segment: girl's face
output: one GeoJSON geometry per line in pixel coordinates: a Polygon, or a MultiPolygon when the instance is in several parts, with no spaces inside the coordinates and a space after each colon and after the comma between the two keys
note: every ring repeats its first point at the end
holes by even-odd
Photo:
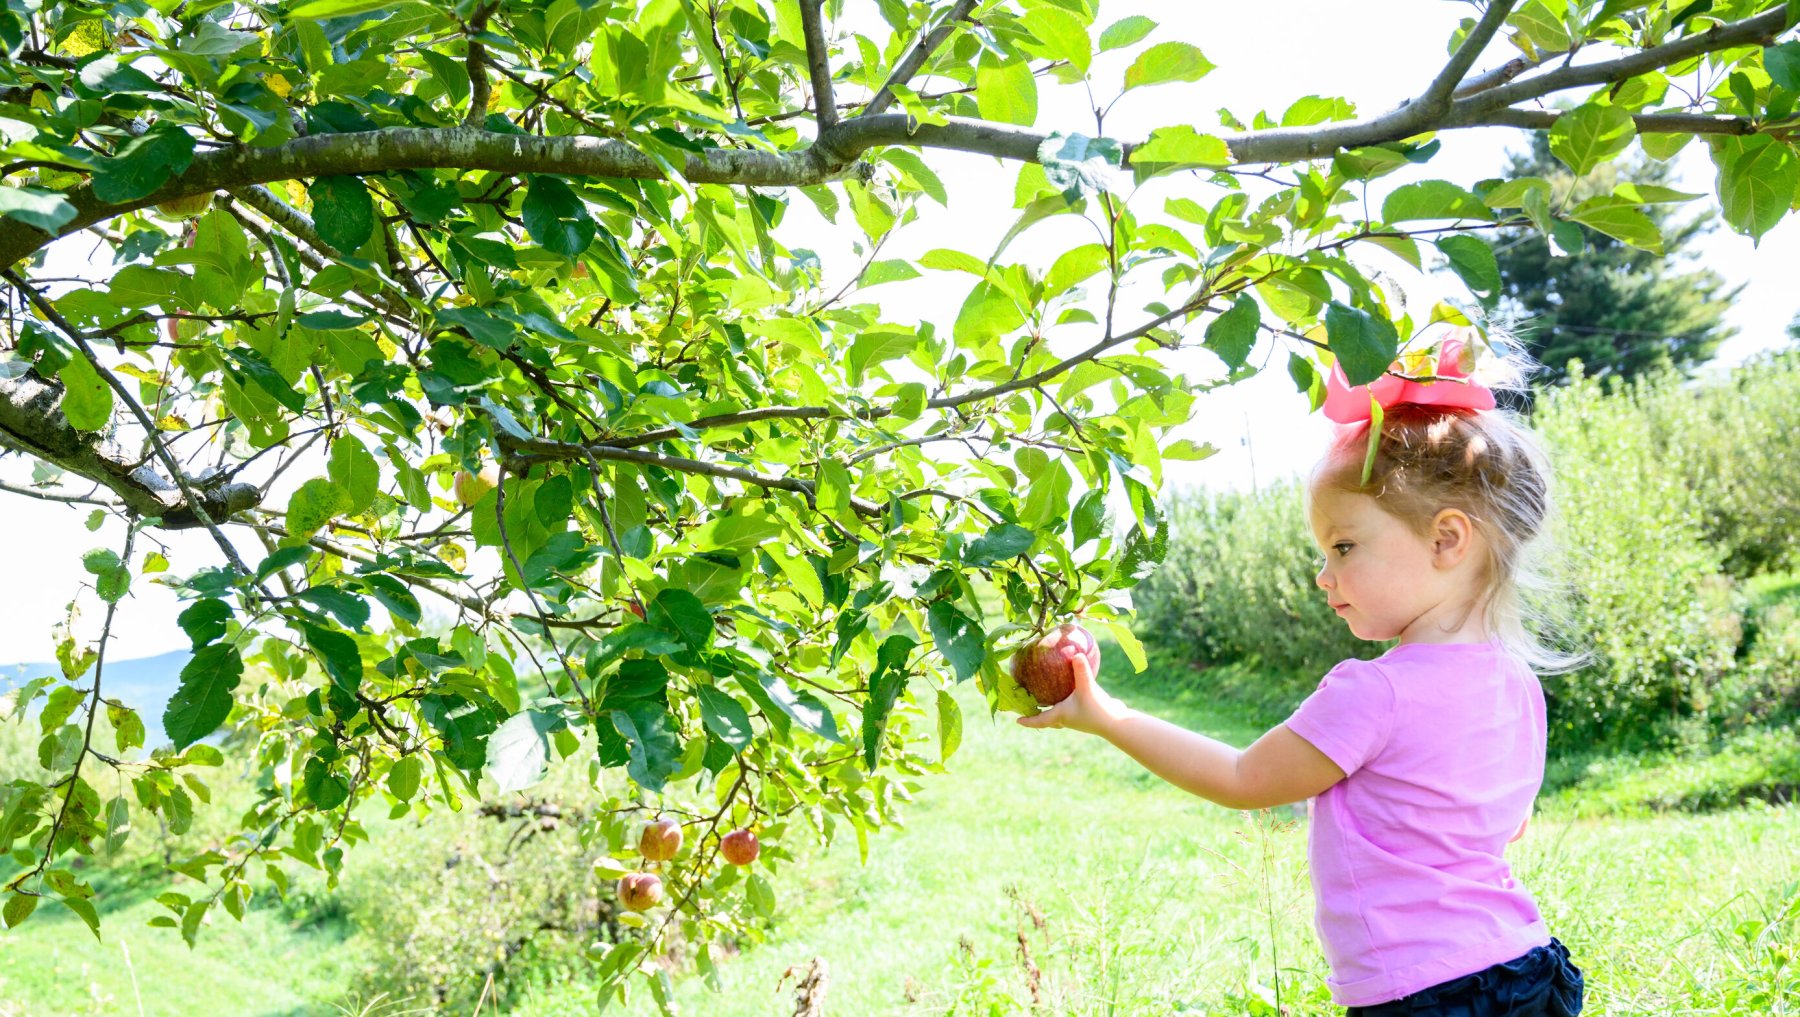
{"type": "Polygon", "coordinates": [[[1481,620],[1469,617],[1470,571],[1476,557],[1468,553],[1476,536],[1470,528],[1460,533],[1452,532],[1468,525],[1467,515],[1452,509],[1440,514],[1434,525],[1434,540],[1419,535],[1394,516],[1382,510],[1371,496],[1315,487],[1311,501],[1310,523],[1324,559],[1315,581],[1355,636],[1369,641],[1443,642],[1486,639],[1485,633],[1470,631],[1471,622],[1478,628],[1481,620]]]}

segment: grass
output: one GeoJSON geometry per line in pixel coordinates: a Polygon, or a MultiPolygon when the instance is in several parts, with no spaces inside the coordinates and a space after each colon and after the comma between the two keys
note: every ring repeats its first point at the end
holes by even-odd
{"type": "MultiPolygon", "coordinates": [[[[972,723],[952,774],[921,794],[905,828],[876,837],[868,867],[859,865],[854,843],[838,843],[781,876],[785,912],[768,942],[722,965],[719,992],[692,978],[677,983],[683,1011],[721,1017],[794,1013],[792,969],[824,961],[827,1012],[893,1015],[1271,1013],[1276,990],[1294,1015],[1342,1013],[1327,1004],[1324,961],[1313,936],[1303,826],[1289,813],[1247,814],[1228,812],[1168,787],[1098,740],[1065,732],[1032,732],[1003,719],[996,726],[972,723]]],[[[1796,946],[1795,915],[1800,909],[1800,810],[1762,806],[1707,815],[1678,814],[1596,818],[1547,799],[1528,836],[1510,850],[1516,872],[1589,976],[1589,1014],[1800,1014],[1800,978],[1780,960],[1796,946]]],[[[1127,700],[1240,746],[1261,732],[1195,697],[1109,676],[1127,700]]],[[[545,1017],[591,1012],[591,1000],[579,986],[537,992],[513,1013],[545,1017]]],[[[633,999],[627,1013],[654,1013],[648,999],[633,999]]],[[[986,713],[972,696],[962,704],[970,717],[986,713]]]]}
{"type": "MultiPolygon", "coordinates": [[[[849,836],[772,874],[781,909],[766,943],[720,961],[717,990],[691,974],[675,980],[681,1012],[718,1017],[794,1014],[797,979],[822,969],[825,1013],[865,1015],[1066,1015],[1271,1014],[1276,995],[1295,1017],[1342,1013],[1327,1004],[1324,961],[1313,936],[1303,826],[1297,809],[1247,815],[1218,808],[1163,784],[1097,739],[1061,731],[1029,732],[1003,717],[991,725],[973,688],[958,690],[968,726],[950,775],[929,779],[902,828],[876,835],[866,867],[849,836]]],[[[1673,1015],[1800,1014],[1800,977],[1784,959],[1800,947],[1800,808],[1757,805],[1694,815],[1629,805],[1672,777],[1669,760],[1605,764],[1543,800],[1529,835],[1509,851],[1516,871],[1588,975],[1590,1014],[1673,1015]]],[[[0,934],[0,1017],[138,1014],[132,974],[146,1014],[225,1013],[268,1016],[339,1013],[361,952],[342,921],[295,928],[275,909],[252,911],[242,926],[220,917],[190,953],[171,932],[142,927],[157,905],[123,892],[100,945],[74,917],[40,913],[16,933],[0,934]]],[[[1105,681],[1129,702],[1242,746],[1262,731],[1230,708],[1116,672],[1113,653],[1105,681]]],[[[593,994],[579,979],[549,979],[514,993],[510,1013],[530,1017],[593,1014],[593,994]]],[[[1726,780],[1778,743],[1743,743],[1707,779],[1726,780]]],[[[641,991],[622,1010],[633,1015],[656,1012],[641,991]]]]}

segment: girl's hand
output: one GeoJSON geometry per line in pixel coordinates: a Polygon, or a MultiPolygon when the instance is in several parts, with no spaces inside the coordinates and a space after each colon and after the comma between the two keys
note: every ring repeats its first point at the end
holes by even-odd
{"type": "Polygon", "coordinates": [[[1018,724],[1031,728],[1065,728],[1103,736],[1106,729],[1129,710],[1125,705],[1107,693],[1096,684],[1087,657],[1074,645],[1065,642],[1059,650],[1070,662],[1074,677],[1074,689],[1066,699],[1035,715],[1017,717],[1018,724]]]}

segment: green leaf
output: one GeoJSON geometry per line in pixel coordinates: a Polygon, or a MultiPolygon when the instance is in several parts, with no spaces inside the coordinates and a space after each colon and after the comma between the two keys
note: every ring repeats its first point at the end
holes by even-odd
{"type": "Polygon", "coordinates": [[[983,567],[1014,558],[1028,551],[1035,541],[1035,533],[1017,524],[1008,523],[995,526],[964,549],[963,561],[971,566],[983,567]]]}
{"type": "Polygon", "coordinates": [[[129,570],[116,553],[108,549],[94,549],[83,556],[83,565],[85,570],[96,577],[96,592],[105,603],[117,603],[128,590],[130,581],[129,570]]]}
{"type": "Polygon", "coordinates": [[[1176,81],[1190,82],[1200,80],[1216,66],[1208,61],[1197,47],[1183,42],[1164,42],[1153,46],[1142,52],[1127,70],[1124,79],[1124,90],[1176,81]]]}
{"type": "Polygon", "coordinates": [[[1344,371],[1346,379],[1351,386],[1365,385],[1381,377],[1395,360],[1398,348],[1398,333],[1392,322],[1333,300],[1326,313],[1326,325],[1330,347],[1344,371]]]}
{"type": "Polygon", "coordinates": [[[355,176],[330,176],[317,178],[307,189],[312,202],[315,226],[321,238],[344,255],[354,255],[373,235],[375,220],[372,197],[363,182],[355,176]]]}
{"type": "Polygon", "coordinates": [[[8,899],[0,916],[7,928],[15,928],[24,922],[34,911],[41,897],[22,893],[15,893],[8,899]]]}
{"type": "Polygon", "coordinates": [[[77,210],[62,194],[36,188],[0,184],[0,218],[11,218],[48,233],[53,234],[75,217],[77,210]]]}
{"type": "Polygon", "coordinates": [[[1116,21],[1105,29],[1099,37],[1099,51],[1104,52],[1129,46],[1141,40],[1157,27],[1157,23],[1150,18],[1139,15],[1132,15],[1116,21]]]}
{"type": "Polygon", "coordinates": [[[60,408],[71,426],[81,431],[96,431],[104,429],[110,421],[113,404],[113,391],[84,354],[77,352],[71,355],[58,372],[58,378],[65,390],[60,408]]]}
{"type": "Polygon", "coordinates": [[[349,693],[357,691],[362,684],[364,667],[359,647],[354,638],[346,633],[302,623],[300,627],[308,644],[317,656],[335,686],[349,693]]]}
{"type": "Polygon", "coordinates": [[[1007,290],[985,279],[976,284],[964,301],[953,327],[953,336],[958,345],[977,346],[1011,332],[1025,323],[1027,316],[1007,290]]]}
{"type": "Polygon", "coordinates": [[[1763,51],[1763,66],[1774,85],[1792,92],[1800,92],[1800,40],[1783,43],[1778,46],[1766,47],[1763,51]]]}
{"type": "Polygon", "coordinates": [[[535,242],[546,249],[569,258],[574,258],[586,250],[596,237],[598,227],[578,195],[560,178],[539,175],[531,177],[521,212],[527,231],[535,242]]]}
{"type": "Polygon", "coordinates": [[[400,5],[405,0],[309,0],[296,6],[287,13],[287,20],[294,22],[305,20],[334,18],[366,13],[400,5]]]}
{"type": "Polygon", "coordinates": [[[1240,294],[1231,306],[1209,323],[1205,331],[1204,344],[1221,358],[1229,369],[1235,371],[1244,366],[1257,338],[1261,322],[1260,308],[1255,299],[1247,294],[1240,294]]]}
{"type": "Polygon", "coordinates": [[[1549,146],[1553,154],[1567,165],[1576,176],[1583,176],[1599,165],[1621,154],[1636,137],[1636,128],[1629,111],[1619,107],[1588,103],[1558,117],[1549,134],[1549,146]]]}
{"type": "Polygon", "coordinates": [[[1791,206],[1800,187],[1800,162],[1790,146],[1764,135],[1726,139],[1714,155],[1719,168],[1718,187],[1722,213],[1733,227],[1757,240],[1783,218],[1791,206]]]}
{"type": "Polygon", "coordinates": [[[547,774],[550,758],[550,731],[564,723],[560,717],[550,712],[531,710],[511,716],[488,738],[486,772],[494,780],[498,793],[504,794],[529,788],[541,782],[547,774]]]}
{"type": "Polygon", "coordinates": [[[287,529],[291,537],[302,540],[310,537],[331,519],[350,510],[351,498],[345,489],[325,478],[314,478],[307,481],[291,496],[286,517],[287,529]]]}
{"type": "Polygon", "coordinates": [[[833,742],[842,742],[833,714],[825,704],[807,691],[796,692],[778,675],[766,673],[747,681],[756,684],[772,705],[807,731],[833,742]]]}
{"type": "Polygon", "coordinates": [[[422,764],[417,756],[405,756],[394,762],[386,778],[386,787],[395,797],[404,802],[412,799],[420,786],[422,771],[422,764]]]}
{"type": "MultiPolygon", "coordinates": [[[[1519,30],[1520,35],[1538,51],[1545,53],[1567,50],[1572,42],[1567,29],[1558,13],[1544,0],[1532,0],[1513,14],[1510,20],[1519,30]]],[[[1557,0],[1557,9],[1566,10],[1566,0],[1557,0]]]]}
{"type": "Polygon", "coordinates": [[[95,936],[96,940],[100,940],[100,927],[98,914],[91,901],[82,897],[74,896],[63,896],[58,898],[59,902],[79,917],[95,936]]]}
{"type": "Polygon", "coordinates": [[[705,727],[734,750],[741,751],[749,745],[753,737],[753,730],[748,712],[733,696],[713,686],[700,686],[697,691],[702,721],[705,727]]]}
{"type": "Polygon", "coordinates": [[[960,745],[962,737],[963,723],[960,707],[955,699],[948,691],[940,689],[936,692],[937,723],[940,761],[948,760],[960,745]]]}
{"type": "Polygon", "coordinates": [[[1038,147],[1038,159],[1047,180],[1057,189],[1082,193],[1105,191],[1111,186],[1115,170],[1123,164],[1124,149],[1119,142],[1110,138],[1052,132],[1038,147]]]}
{"type": "Polygon", "coordinates": [[[1569,218],[1629,245],[1660,255],[1664,252],[1663,238],[1655,222],[1631,204],[1606,196],[1600,196],[1583,202],[1569,213],[1569,218]]]}
{"type": "Polygon", "coordinates": [[[884,640],[877,652],[877,666],[869,681],[869,695],[862,712],[862,729],[865,765],[872,772],[877,768],[882,743],[893,707],[909,676],[906,670],[907,659],[917,644],[905,635],[893,635],[884,640]]]}
{"type": "Polygon", "coordinates": [[[825,600],[824,592],[818,576],[809,560],[792,555],[778,545],[772,543],[764,546],[763,550],[778,567],[795,591],[799,593],[814,611],[823,609],[825,600]]]}
{"type": "Polygon", "coordinates": [[[98,165],[92,176],[93,197],[110,204],[123,204],[148,196],[166,183],[171,177],[185,172],[193,160],[194,140],[184,130],[171,126],[160,126],[125,143],[112,156],[98,165]]]}
{"type": "Polygon", "coordinates": [[[979,624],[962,612],[949,600],[940,600],[931,604],[928,610],[928,624],[936,648],[953,670],[959,682],[966,681],[977,673],[986,657],[986,636],[979,624]]]}
{"type": "Polygon", "coordinates": [[[377,462],[361,441],[353,435],[347,434],[333,442],[327,471],[331,480],[346,492],[350,503],[345,514],[355,515],[365,511],[373,501],[378,489],[380,474],[377,462]]]}
{"type": "Polygon", "coordinates": [[[649,606],[646,620],[652,625],[678,638],[691,649],[698,650],[706,648],[711,642],[714,630],[714,622],[701,599],[687,590],[667,588],[658,593],[649,606]]]}
{"type": "Polygon", "coordinates": [[[177,620],[178,624],[189,637],[193,648],[197,649],[222,637],[227,632],[227,622],[232,616],[232,610],[224,600],[208,598],[197,601],[182,611],[177,620]]]}
{"type": "Polygon", "coordinates": [[[1454,184],[1441,180],[1428,180],[1402,185],[1391,192],[1383,204],[1382,219],[1388,223],[1418,220],[1453,219],[1491,220],[1493,216],[1487,206],[1473,194],[1454,184]]]}
{"type": "Polygon", "coordinates": [[[1063,8],[1050,5],[1027,7],[1020,21],[1037,42],[1021,41],[1021,47],[1029,52],[1055,60],[1065,60],[1080,74],[1085,75],[1091,66],[1092,46],[1084,19],[1063,8]]]}
{"type": "Polygon", "coordinates": [[[909,354],[920,343],[920,337],[912,331],[898,331],[878,328],[862,331],[851,345],[847,358],[851,385],[860,385],[868,368],[909,354]]]}
{"type": "Polygon", "coordinates": [[[1197,132],[1191,126],[1178,125],[1154,129],[1149,139],[1131,151],[1130,160],[1134,167],[1156,164],[1173,164],[1185,166],[1228,166],[1234,161],[1225,142],[1214,136],[1197,132]]]}
{"type": "Polygon", "coordinates": [[[1486,242],[1478,237],[1464,234],[1445,237],[1436,242],[1437,249],[1448,259],[1451,268],[1473,292],[1483,297],[1496,295],[1501,285],[1498,262],[1493,250],[1486,242]]]}
{"type": "Polygon", "coordinates": [[[253,349],[237,347],[225,351],[235,368],[240,385],[246,381],[272,396],[284,407],[297,414],[305,410],[305,397],[288,383],[267,359],[253,349]]]}
{"type": "Polygon", "coordinates": [[[1036,81],[1028,64],[1022,60],[1003,60],[988,56],[976,68],[976,92],[977,106],[983,119],[1029,127],[1036,122],[1038,104],[1036,81]]]}
{"type": "Polygon", "coordinates": [[[661,791],[670,777],[679,770],[682,746],[674,725],[664,706],[651,702],[639,702],[611,712],[610,719],[619,736],[626,741],[628,752],[627,774],[643,789],[653,792],[661,791]]]}
{"type": "Polygon", "coordinates": [[[303,771],[302,786],[312,805],[321,810],[330,810],[342,805],[350,796],[350,786],[344,777],[331,771],[329,763],[316,755],[306,761],[303,771]]]}
{"type": "Polygon", "coordinates": [[[232,695],[243,673],[243,663],[237,648],[230,644],[214,643],[198,650],[181,671],[177,690],[168,703],[163,716],[163,728],[177,750],[184,749],[216,730],[228,717],[233,704],[232,695]]]}

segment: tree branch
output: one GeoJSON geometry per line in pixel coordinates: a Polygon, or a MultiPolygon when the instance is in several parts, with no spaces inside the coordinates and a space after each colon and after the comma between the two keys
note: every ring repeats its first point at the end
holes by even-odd
{"type": "MultiPolygon", "coordinates": [[[[509,461],[523,464],[576,459],[593,459],[627,462],[658,467],[678,472],[730,479],[762,488],[788,491],[800,494],[811,504],[815,497],[815,486],[812,482],[789,477],[773,477],[734,467],[692,459],[607,445],[586,445],[541,439],[523,441],[501,434],[497,435],[509,461]]],[[[851,496],[851,505],[860,515],[878,517],[882,510],[878,504],[851,496]]]]}
{"type": "Polygon", "coordinates": [[[1736,46],[1771,42],[1786,26],[1786,8],[1779,7],[1763,14],[1686,37],[1608,61],[1587,65],[1566,67],[1489,89],[1456,103],[1447,126],[1463,126],[1467,118],[1572,88],[1615,83],[1695,57],[1736,46]]]}
{"type": "Polygon", "coordinates": [[[232,566],[242,575],[251,574],[233,546],[219,529],[204,500],[197,496],[185,475],[171,454],[152,420],[126,387],[98,359],[86,335],[60,314],[52,304],[11,270],[7,268],[2,276],[23,294],[42,315],[66,335],[80,350],[95,370],[136,418],[145,431],[147,439],[181,491],[187,507],[210,532],[232,566]]]}
{"type": "Polygon", "coordinates": [[[1487,11],[1464,39],[1449,61],[1418,99],[1413,101],[1434,116],[1440,116],[1449,105],[1453,93],[1477,58],[1485,49],[1516,4],[1517,0],[1490,0],[1487,11]]]}
{"type": "Polygon", "coordinates": [[[485,30],[488,19],[495,10],[495,6],[483,5],[473,15],[467,25],[467,53],[465,63],[471,90],[470,106],[462,124],[468,127],[478,127],[485,121],[491,97],[491,83],[485,71],[485,45],[479,36],[485,30]]]}
{"type": "Polygon", "coordinates": [[[825,0],[798,0],[805,37],[808,61],[814,99],[816,121],[821,132],[837,124],[838,116],[833,90],[828,46],[823,27],[822,5],[825,0]]]}
{"type": "MultiPolygon", "coordinates": [[[[82,434],[69,425],[59,408],[64,389],[29,372],[16,379],[0,379],[0,447],[22,452],[107,488],[119,496],[124,507],[145,517],[159,517],[163,529],[184,529],[204,525],[179,489],[147,466],[130,460],[125,453],[99,434],[82,434]]],[[[247,484],[226,484],[214,487],[202,485],[197,493],[212,518],[223,518],[255,506],[261,500],[257,487],[247,484]]],[[[7,488],[8,492],[25,493],[52,500],[91,501],[7,488]]],[[[115,507],[95,500],[92,504],[115,507]]]]}
{"type": "Polygon", "coordinates": [[[893,86],[907,84],[947,40],[961,22],[966,20],[977,4],[977,0],[958,0],[940,24],[922,38],[919,43],[895,69],[888,80],[870,101],[862,115],[871,116],[883,113],[894,100],[893,86]]]}
{"type": "MultiPolygon", "coordinates": [[[[662,179],[664,166],[626,141],[582,135],[548,137],[501,134],[464,126],[449,128],[398,128],[304,137],[270,148],[235,147],[197,154],[188,170],[151,194],[116,206],[98,200],[86,184],[64,194],[77,213],[56,235],[66,235],[124,212],[216,189],[233,189],[277,180],[438,168],[634,179],[662,179]]],[[[1418,101],[1371,119],[1222,135],[1236,164],[1282,163],[1325,157],[1345,149],[1395,141],[1430,131],[1488,125],[1496,111],[1561,90],[1619,81],[1699,55],[1774,38],[1785,26],[1785,10],[1779,9],[1606,62],[1564,68],[1487,89],[1455,101],[1439,116],[1418,101]]],[[[722,148],[688,153],[679,171],[687,181],[777,187],[812,185],[845,176],[863,152],[885,145],[909,145],[971,152],[1017,161],[1034,161],[1047,134],[989,122],[952,118],[942,124],[917,124],[907,115],[884,113],[890,100],[872,103],[862,115],[824,127],[811,147],[785,152],[722,148]]],[[[0,219],[0,265],[9,265],[41,248],[52,236],[16,219],[0,219]]],[[[956,22],[948,17],[897,70],[895,80],[928,60],[932,42],[947,36],[956,22]]],[[[960,17],[973,4],[961,0],[951,13],[960,17]]],[[[1445,72],[1461,65],[1462,48],[1445,72]]]]}
{"type": "MultiPolygon", "coordinates": [[[[1633,119],[1639,133],[1676,133],[1746,135],[1758,133],[1779,134],[1768,124],[1759,124],[1745,117],[1676,113],[1634,114],[1633,119]]],[[[1473,122],[1469,126],[1504,126],[1546,131],[1567,113],[1547,110],[1503,109],[1483,116],[1481,120],[1473,122]]]]}

